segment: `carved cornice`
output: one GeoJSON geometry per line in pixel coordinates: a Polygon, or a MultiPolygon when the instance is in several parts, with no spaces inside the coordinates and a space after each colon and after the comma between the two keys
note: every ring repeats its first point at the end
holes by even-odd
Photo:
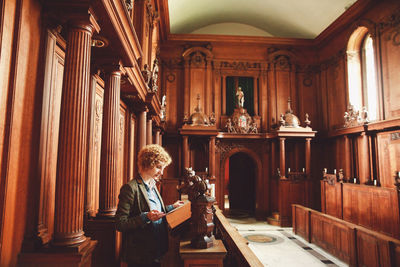
{"type": "Polygon", "coordinates": [[[397,10],[389,16],[385,17],[383,21],[379,23],[379,29],[383,31],[390,28],[394,28],[398,26],[400,26],[400,9],[397,10]]]}
{"type": "Polygon", "coordinates": [[[163,59],[161,65],[169,69],[179,69],[183,68],[184,64],[184,62],[182,58],[171,58],[167,59],[163,59]]]}
{"type": "Polygon", "coordinates": [[[231,61],[221,61],[217,67],[218,69],[218,67],[222,70],[241,70],[245,71],[252,70],[260,70],[261,68],[261,63],[259,62],[251,62],[231,61]]]}
{"type": "Polygon", "coordinates": [[[327,70],[330,66],[338,67],[339,63],[339,61],[345,59],[347,54],[345,49],[340,49],[336,54],[329,58],[321,62],[320,66],[321,70],[327,70]]]}
{"type": "Polygon", "coordinates": [[[216,139],[216,152],[220,154],[220,158],[221,162],[225,161],[226,158],[229,153],[234,149],[246,149],[250,150],[254,152],[261,158],[264,150],[264,145],[260,145],[260,143],[258,142],[239,141],[237,140],[234,141],[230,140],[229,141],[216,139]]]}

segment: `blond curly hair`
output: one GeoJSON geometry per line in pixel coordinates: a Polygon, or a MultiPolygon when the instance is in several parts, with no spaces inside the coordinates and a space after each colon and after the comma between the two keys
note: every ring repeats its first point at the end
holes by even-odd
{"type": "Polygon", "coordinates": [[[172,162],[172,160],[170,156],[166,150],[161,146],[156,144],[152,144],[146,146],[141,149],[138,155],[138,166],[139,170],[143,170],[150,169],[154,167],[158,164],[161,164],[167,166],[172,162]]]}

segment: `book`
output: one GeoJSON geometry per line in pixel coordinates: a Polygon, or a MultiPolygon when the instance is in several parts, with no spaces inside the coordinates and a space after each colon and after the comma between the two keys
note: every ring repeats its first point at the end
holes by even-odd
{"type": "Polygon", "coordinates": [[[166,214],[166,219],[169,226],[172,229],[189,219],[191,216],[191,205],[190,201],[187,201],[181,206],[172,210],[166,214]]]}

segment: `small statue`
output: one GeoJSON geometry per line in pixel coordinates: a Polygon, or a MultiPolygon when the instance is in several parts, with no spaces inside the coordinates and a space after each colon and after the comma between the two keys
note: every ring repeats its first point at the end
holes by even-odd
{"type": "Polygon", "coordinates": [[[151,85],[153,93],[158,91],[158,75],[159,71],[158,62],[157,58],[154,60],[152,74],[152,78],[151,85]]]}
{"type": "Polygon", "coordinates": [[[350,124],[350,116],[348,112],[346,111],[344,114],[344,127],[348,127],[350,124]]]}
{"type": "Polygon", "coordinates": [[[239,108],[243,108],[244,106],[244,93],[241,88],[242,87],[238,87],[237,92],[236,90],[237,103],[237,107],[239,108]]]}
{"type": "Polygon", "coordinates": [[[183,122],[184,125],[189,123],[189,118],[187,113],[184,113],[183,122]]]}
{"type": "Polygon", "coordinates": [[[362,108],[361,115],[361,120],[363,124],[368,124],[369,122],[368,116],[368,112],[365,106],[362,108]]]}
{"type": "Polygon", "coordinates": [[[160,117],[161,121],[165,121],[166,117],[166,95],[163,95],[162,100],[161,106],[161,110],[160,117]]]}
{"type": "Polygon", "coordinates": [[[212,112],[209,117],[210,126],[211,125],[215,125],[216,120],[215,115],[215,114],[216,113],[212,112]]]}
{"type": "Polygon", "coordinates": [[[285,124],[285,122],[284,115],[281,113],[279,122],[280,126],[284,126],[285,124]]]}
{"type": "Polygon", "coordinates": [[[305,115],[305,123],[306,127],[310,127],[311,123],[311,121],[309,119],[309,115],[307,112],[305,115]]]}
{"type": "Polygon", "coordinates": [[[250,125],[249,133],[258,133],[257,124],[258,123],[254,122],[250,125]]]}
{"type": "Polygon", "coordinates": [[[232,124],[231,118],[228,118],[226,123],[225,128],[227,129],[228,133],[236,133],[236,131],[232,124]]]}
{"type": "Polygon", "coordinates": [[[342,183],[345,182],[344,176],[344,172],[343,169],[339,169],[338,176],[338,181],[342,183]]]}
{"type": "Polygon", "coordinates": [[[144,68],[142,71],[142,74],[145,81],[145,83],[148,87],[149,89],[151,85],[151,83],[150,85],[151,77],[152,75],[150,70],[148,69],[148,65],[146,64],[145,63],[144,68]]]}

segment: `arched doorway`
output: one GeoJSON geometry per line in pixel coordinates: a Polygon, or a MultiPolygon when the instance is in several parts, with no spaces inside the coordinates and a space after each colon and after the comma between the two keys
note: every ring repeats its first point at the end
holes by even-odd
{"type": "Polygon", "coordinates": [[[256,174],[257,166],[253,159],[246,153],[240,152],[232,155],[226,163],[230,165],[225,169],[230,171],[227,174],[226,188],[229,202],[229,212],[232,216],[242,214],[247,214],[254,217],[256,202],[256,174]]]}

